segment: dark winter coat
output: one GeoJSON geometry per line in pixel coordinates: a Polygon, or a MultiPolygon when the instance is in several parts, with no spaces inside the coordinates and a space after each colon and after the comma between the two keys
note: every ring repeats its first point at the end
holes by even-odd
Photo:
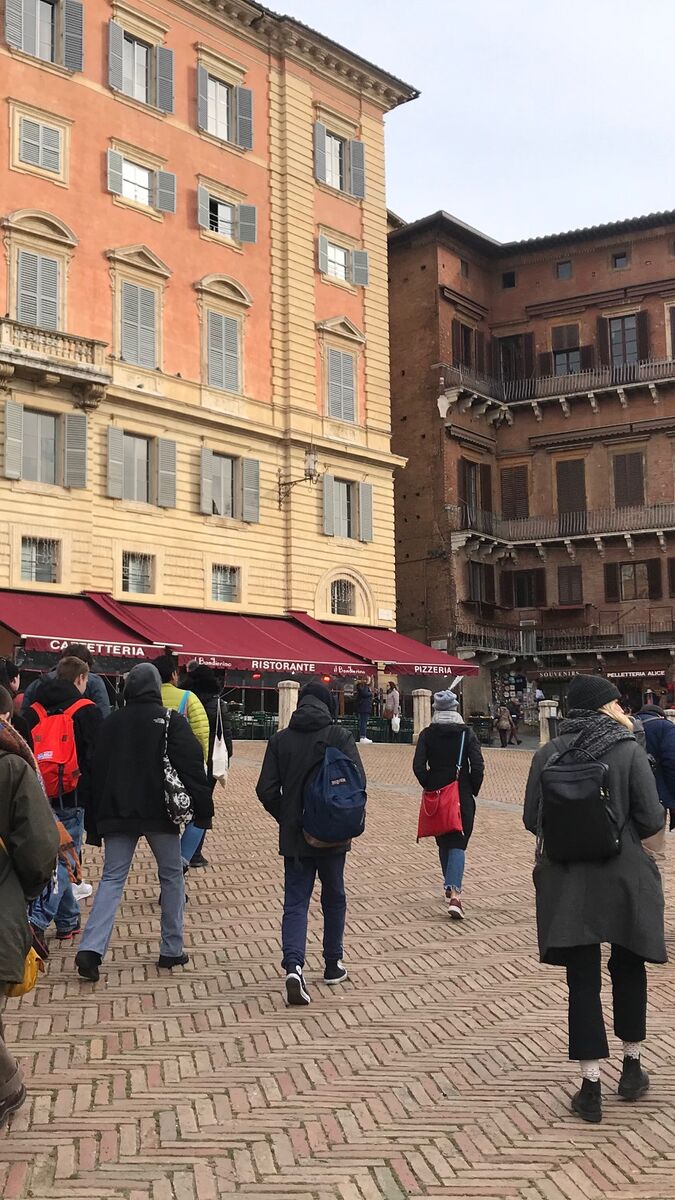
{"type": "Polygon", "coordinates": [[[373,708],[373,695],[370,685],[363,683],[356,684],[356,710],[359,715],[370,715],[373,708]]]}
{"type": "Polygon", "coordinates": [[[286,729],[275,734],[268,743],[256,791],[261,803],[279,824],[279,854],[292,858],[321,856],[334,853],[333,849],[317,850],[309,848],[302,831],[303,798],[304,788],[313,768],[320,765],[326,745],[338,747],[357,765],[365,787],[365,772],[352,734],[344,728],[335,724],[326,704],[314,696],[307,696],[301,700],[286,729]]]}
{"type": "Polygon", "coordinates": [[[476,733],[462,722],[433,723],[420,733],[416,747],[413,763],[414,774],[424,790],[435,791],[455,781],[462,736],[465,735],[459,778],[460,806],[464,833],[450,833],[436,839],[439,845],[449,849],[466,849],[473,831],[476,808],[475,799],[481,788],[484,776],[484,761],[476,733]]]}
{"type": "MultiPolygon", "coordinates": [[[[119,833],[129,833],[137,836],[156,831],[179,833],[179,827],[168,819],[165,805],[163,760],[165,733],[165,710],[162,704],[155,669],[148,665],[134,668],[125,688],[125,707],[115,712],[104,722],[94,760],[93,779],[94,788],[93,803],[85,815],[88,840],[99,845],[102,838],[119,833]]],[[[193,801],[195,826],[210,829],[213,814],[213,803],[204,765],[202,749],[184,717],[172,711],[169,719],[168,756],[193,801]]]]}
{"type": "Polygon", "coordinates": [[[651,705],[642,709],[638,716],[644,728],[647,752],[654,759],[654,771],[656,784],[661,804],[667,809],[675,809],[675,726],[651,705]]]}
{"type": "Polygon", "coordinates": [[[223,734],[229,759],[232,760],[233,752],[232,725],[230,715],[225,702],[219,699],[217,695],[200,691],[194,684],[190,689],[202,703],[209,721],[209,736],[207,766],[207,770],[210,783],[213,788],[216,781],[213,775],[213,754],[216,732],[218,704],[220,704],[223,728],[223,734]]]}
{"type": "MultiPolygon", "coordinates": [[[[84,694],[85,698],[92,700],[100,711],[103,718],[107,717],[111,711],[111,704],[106,686],[102,679],[94,673],[90,672],[87,679],[87,686],[84,694]]],[[[22,703],[22,716],[26,716],[27,709],[36,701],[38,691],[44,683],[56,680],[56,669],[54,668],[45,675],[31,682],[26,689],[22,703]]]]}
{"type": "MultiPolygon", "coordinates": [[[[539,948],[542,962],[556,964],[564,961],[564,947],[609,943],[618,944],[650,962],[665,962],[667,958],[664,935],[664,899],[660,873],[654,860],[641,845],[641,840],[659,832],[663,825],[663,814],[647,755],[631,737],[613,745],[601,756],[609,769],[609,791],[613,808],[620,825],[624,823],[621,854],[604,862],[559,863],[550,861],[545,855],[534,868],[539,948]]],[[[524,811],[524,825],[536,835],[541,794],[541,771],[551,755],[568,747],[576,735],[567,734],[553,740],[535,754],[528,779],[524,811]]]]}
{"type": "MultiPolygon", "coordinates": [[[[73,717],[73,728],[80,776],[75,792],[65,794],[62,799],[63,807],[76,806],[86,809],[91,804],[93,758],[104,719],[99,708],[92,702],[77,711],[73,717]]],[[[81,699],[85,699],[73,684],[66,680],[46,678],[37,690],[32,703],[41,703],[49,715],[60,713],[81,699]]],[[[39,717],[34,708],[29,707],[24,716],[31,732],[39,722],[39,717]]]]}
{"type": "Polygon", "coordinates": [[[31,944],[31,934],[27,916],[27,902],[40,894],[53,875],[59,844],[59,836],[53,814],[33,767],[21,756],[7,751],[0,746],[0,835],[9,854],[0,849],[0,990],[3,984],[19,982],[23,978],[25,958],[31,944]]]}

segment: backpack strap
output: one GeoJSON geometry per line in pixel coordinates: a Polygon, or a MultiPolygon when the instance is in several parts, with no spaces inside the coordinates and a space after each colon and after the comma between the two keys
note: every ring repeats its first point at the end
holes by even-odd
{"type": "Polygon", "coordinates": [[[456,778],[458,781],[460,774],[465,743],[466,733],[463,730],[461,738],[460,749],[457,762],[456,774],[456,778]]]}
{"type": "Polygon", "coordinates": [[[189,701],[190,695],[189,691],[185,690],[182,695],[177,712],[181,715],[185,716],[189,701]]]}
{"type": "Polygon", "coordinates": [[[39,702],[35,702],[29,707],[37,714],[39,721],[44,720],[47,716],[47,712],[43,705],[39,702]]]}
{"type": "Polygon", "coordinates": [[[83,697],[63,710],[64,715],[68,715],[73,716],[84,707],[94,706],[94,702],[86,698],[83,697]]]}

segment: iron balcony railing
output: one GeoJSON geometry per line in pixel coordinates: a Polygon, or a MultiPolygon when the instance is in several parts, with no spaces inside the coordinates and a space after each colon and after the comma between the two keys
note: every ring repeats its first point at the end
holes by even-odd
{"type": "Polygon", "coordinates": [[[647,625],[642,624],[595,626],[585,630],[528,628],[463,624],[455,633],[456,647],[473,649],[480,652],[499,652],[524,656],[555,654],[570,654],[582,652],[606,652],[647,649],[654,647],[669,647],[675,643],[675,622],[672,617],[666,620],[656,620],[647,625]]]}
{"type": "Polygon", "coordinates": [[[663,503],[654,505],[635,506],[560,513],[548,516],[534,516],[509,520],[498,514],[485,512],[468,504],[446,506],[452,532],[474,531],[508,543],[562,539],[573,537],[593,536],[655,530],[675,529],[675,503],[663,503]]]}
{"type": "Polygon", "coordinates": [[[613,366],[600,366],[570,374],[540,376],[514,380],[499,379],[477,371],[472,366],[441,364],[443,383],[446,389],[456,387],[476,392],[488,398],[507,403],[548,398],[555,398],[640,384],[646,384],[675,380],[675,359],[650,359],[639,362],[613,366]]]}

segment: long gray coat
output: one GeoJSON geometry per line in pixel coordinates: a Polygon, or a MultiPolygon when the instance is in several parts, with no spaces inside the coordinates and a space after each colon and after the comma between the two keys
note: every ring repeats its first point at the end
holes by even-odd
{"type": "MultiPolygon", "coordinates": [[[[605,862],[559,863],[544,858],[534,869],[539,949],[542,963],[560,964],[565,958],[558,951],[571,946],[605,943],[618,944],[648,961],[658,963],[667,961],[664,933],[664,899],[660,873],[653,858],[642,847],[641,840],[658,832],[663,826],[663,810],[646,753],[634,740],[616,742],[602,757],[608,763],[610,798],[620,824],[625,821],[621,854],[605,862]]],[[[574,735],[563,735],[540,749],[533,759],[526,791],[523,823],[531,833],[536,834],[541,793],[541,771],[553,752],[565,750],[574,739],[574,735]]]]}

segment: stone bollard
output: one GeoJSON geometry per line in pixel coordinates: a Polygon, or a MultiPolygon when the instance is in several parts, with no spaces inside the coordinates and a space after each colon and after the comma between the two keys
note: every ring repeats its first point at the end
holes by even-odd
{"type": "Polygon", "coordinates": [[[557,717],[558,713],[558,706],[556,701],[546,700],[539,702],[540,736],[540,746],[550,742],[549,723],[549,718],[557,717]]]}
{"type": "Polygon", "coordinates": [[[290,680],[286,681],[281,681],[278,686],[279,702],[278,727],[279,730],[285,729],[289,724],[291,717],[297,706],[300,685],[297,681],[290,680]]]}
{"type": "Polygon", "coordinates": [[[413,745],[417,742],[420,732],[431,723],[431,690],[427,689],[417,689],[412,691],[413,703],[413,745]]]}
{"type": "Polygon", "coordinates": [[[666,717],[670,722],[675,724],[675,709],[665,709],[664,711],[666,717]]]}

